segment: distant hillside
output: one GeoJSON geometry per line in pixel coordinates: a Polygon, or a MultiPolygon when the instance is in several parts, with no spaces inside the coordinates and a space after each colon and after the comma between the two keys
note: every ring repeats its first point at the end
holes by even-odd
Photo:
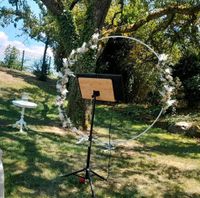
{"type": "Polygon", "coordinates": [[[29,72],[21,71],[7,68],[3,67],[0,66],[0,87],[11,87],[17,89],[19,89],[28,86],[36,85],[40,87],[41,86],[55,87],[56,80],[54,79],[48,79],[47,82],[43,82],[38,80],[36,77],[36,76],[29,72]]]}

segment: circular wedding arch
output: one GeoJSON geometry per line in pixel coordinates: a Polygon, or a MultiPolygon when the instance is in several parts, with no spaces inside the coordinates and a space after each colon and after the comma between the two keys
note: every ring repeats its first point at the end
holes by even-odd
{"type": "MultiPolygon", "coordinates": [[[[114,38],[112,39],[118,38],[122,38],[132,40],[139,43],[144,46],[156,56],[158,60],[158,63],[157,63],[159,66],[160,60],[159,54],[156,53],[151,47],[140,40],[133,37],[126,36],[116,35],[114,36],[106,36],[98,39],[98,41],[103,41],[101,40],[109,39],[114,38]]],[[[139,134],[135,136],[130,138],[131,139],[120,141],[118,141],[114,143],[115,145],[121,143],[125,142],[126,141],[130,141],[138,138],[143,135],[154,126],[154,125],[158,120],[162,114],[164,110],[164,108],[161,108],[161,109],[154,121],[143,131],[139,133],[139,134]]]]}
{"type": "Polygon", "coordinates": [[[155,119],[145,130],[141,132],[137,135],[127,140],[121,141],[116,142],[119,143],[132,140],[138,138],[144,134],[151,128],[152,128],[157,121],[165,110],[174,103],[175,100],[171,100],[171,95],[174,88],[170,84],[169,86],[169,81],[173,81],[173,79],[171,75],[170,69],[165,67],[166,55],[164,54],[159,54],[154,51],[150,46],[140,40],[133,37],[126,36],[120,35],[116,35],[106,36],[99,38],[99,34],[95,33],[89,41],[88,43],[83,43],[82,47],[73,50],[67,59],[65,59],[64,69],[64,73],[60,75],[61,79],[57,82],[57,86],[59,87],[58,92],[60,92],[60,96],[58,96],[58,103],[59,115],[61,115],[63,123],[67,121],[70,125],[71,127],[71,123],[70,118],[63,114],[61,107],[62,104],[66,97],[67,96],[65,96],[68,91],[66,89],[66,84],[68,81],[69,76],[74,76],[73,72],[70,70],[70,66],[71,66],[76,63],[77,58],[79,55],[83,55],[85,53],[90,49],[97,49],[98,43],[100,41],[102,41],[107,39],[111,39],[122,38],[131,40],[136,42],[139,43],[144,46],[157,57],[158,61],[156,68],[161,69],[161,73],[160,77],[163,84],[163,90],[159,92],[163,98],[162,102],[165,104],[162,106],[160,111],[155,119]],[[66,118],[64,121],[64,117],[66,118]]]}
{"type": "MultiPolygon", "coordinates": [[[[140,40],[133,37],[118,35],[114,35],[112,36],[105,36],[101,38],[98,38],[97,40],[97,44],[100,40],[101,41],[108,39],[115,39],[119,38],[128,39],[136,42],[139,43],[144,46],[157,57],[158,60],[157,65],[159,65],[161,61],[160,56],[159,54],[154,51],[156,50],[154,50],[148,45],[140,40]]],[[[145,133],[151,129],[158,120],[164,111],[164,106],[163,108],[162,106],[160,111],[153,122],[143,131],[141,132],[137,135],[130,138],[126,140],[116,141],[114,142],[110,145],[107,146],[110,148],[114,146],[112,145],[115,145],[125,142],[129,141],[134,140],[145,134],[145,133]]],[[[78,141],[81,142],[81,140],[78,141]]],[[[86,139],[85,137],[84,139],[86,139]]]]}
{"type": "Polygon", "coordinates": [[[99,41],[112,38],[122,38],[132,40],[137,42],[141,44],[147,48],[153,53],[154,53],[154,54],[158,59],[159,61],[159,54],[156,53],[151,47],[140,40],[133,37],[125,36],[117,35],[113,36],[115,35],[111,36],[106,36],[98,39],[98,41],[99,41]]]}

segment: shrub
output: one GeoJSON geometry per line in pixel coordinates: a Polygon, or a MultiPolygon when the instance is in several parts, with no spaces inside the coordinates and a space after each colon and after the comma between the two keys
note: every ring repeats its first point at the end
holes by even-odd
{"type": "Polygon", "coordinates": [[[192,106],[197,102],[200,101],[200,56],[195,54],[188,54],[190,55],[181,58],[178,64],[175,65],[173,73],[174,77],[178,77],[182,83],[184,87],[185,96],[187,100],[189,105],[192,106]]]}

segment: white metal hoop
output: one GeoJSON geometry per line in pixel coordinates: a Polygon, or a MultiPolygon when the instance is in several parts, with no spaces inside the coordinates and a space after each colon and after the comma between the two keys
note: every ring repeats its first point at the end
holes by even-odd
{"type": "Polygon", "coordinates": [[[98,41],[112,38],[122,38],[132,40],[137,42],[143,45],[149,49],[153,54],[154,52],[154,54],[158,59],[158,63],[160,59],[159,58],[159,54],[156,53],[151,47],[140,40],[133,37],[126,36],[116,35],[114,36],[108,36],[97,39],[100,40],[98,41]]]}
{"type": "MultiPolygon", "coordinates": [[[[107,149],[111,149],[116,146],[117,146],[117,144],[123,143],[129,141],[134,140],[138,138],[148,132],[154,125],[158,120],[162,114],[164,110],[163,106],[160,111],[154,121],[143,131],[137,135],[130,138],[131,139],[119,141],[113,142],[112,143],[108,145],[107,143],[100,143],[101,145],[106,147],[107,149]]],[[[116,36],[109,36],[103,37],[98,39],[98,41],[101,41],[106,39],[115,38],[122,38],[132,40],[137,42],[143,45],[144,46],[150,51],[158,58],[158,64],[157,62],[158,66],[160,62],[160,57],[158,53],[154,52],[156,51],[151,48],[151,47],[140,40],[133,37],[124,36],[118,35],[114,35],[116,36]]],[[[87,139],[87,137],[83,137],[77,142],[80,143],[83,141],[86,141],[87,139]]]]}
{"type": "MultiPolygon", "coordinates": [[[[116,36],[109,36],[103,37],[98,39],[99,41],[112,38],[122,38],[132,40],[137,42],[143,45],[144,46],[150,51],[158,58],[158,63],[157,63],[158,65],[160,61],[160,57],[159,54],[155,52],[156,51],[151,48],[151,47],[140,40],[133,37],[118,35],[114,35],[116,36]]],[[[162,114],[164,110],[164,108],[161,108],[161,109],[155,120],[143,131],[137,135],[127,140],[119,141],[115,142],[114,145],[128,141],[134,140],[134,139],[138,138],[143,135],[151,129],[158,120],[162,114]]]]}

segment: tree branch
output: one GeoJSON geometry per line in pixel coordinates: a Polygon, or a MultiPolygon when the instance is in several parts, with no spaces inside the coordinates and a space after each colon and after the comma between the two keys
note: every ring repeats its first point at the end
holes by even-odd
{"type": "Polygon", "coordinates": [[[200,12],[200,3],[199,5],[191,7],[187,7],[182,5],[180,6],[170,6],[159,10],[149,14],[145,19],[142,19],[135,23],[131,25],[127,26],[128,25],[122,25],[124,26],[117,27],[111,30],[106,31],[105,34],[109,34],[113,32],[127,33],[132,32],[137,30],[144,25],[149,22],[155,19],[157,19],[166,15],[168,15],[174,13],[184,15],[192,15],[195,13],[196,13],[200,12]]]}
{"type": "Polygon", "coordinates": [[[93,14],[94,20],[96,24],[95,26],[99,29],[101,29],[103,26],[106,16],[111,4],[111,0],[96,0],[94,6],[93,12],[94,12],[93,14]]]}
{"type": "Polygon", "coordinates": [[[156,29],[155,29],[151,32],[150,36],[147,40],[146,43],[147,43],[151,40],[153,35],[154,35],[158,32],[166,30],[170,25],[173,21],[175,17],[175,13],[170,14],[168,15],[166,20],[158,24],[156,29]]]}
{"type": "Polygon", "coordinates": [[[56,15],[60,15],[62,14],[64,10],[64,6],[61,0],[41,0],[43,3],[47,8],[51,13],[52,11],[52,14],[56,15]]]}
{"type": "Polygon", "coordinates": [[[69,9],[72,10],[73,10],[73,9],[75,6],[80,0],[73,0],[73,2],[71,4],[69,9]]]}
{"type": "Polygon", "coordinates": [[[115,18],[118,16],[116,15],[122,14],[124,6],[124,1],[122,0],[120,0],[119,5],[120,3],[120,11],[115,13],[112,19],[111,25],[113,26],[115,18]]]}

